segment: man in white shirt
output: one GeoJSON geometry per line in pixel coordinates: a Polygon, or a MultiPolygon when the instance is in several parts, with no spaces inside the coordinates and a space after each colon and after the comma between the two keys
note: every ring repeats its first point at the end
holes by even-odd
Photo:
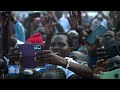
{"type": "Polygon", "coordinates": [[[63,11],[55,11],[55,17],[58,23],[63,27],[64,31],[65,32],[66,32],[70,31],[70,27],[71,28],[68,20],[65,16],[64,14],[63,16],[63,11]]]}
{"type": "Polygon", "coordinates": [[[108,24],[107,20],[103,18],[103,17],[100,13],[95,20],[94,18],[93,22],[92,20],[92,25],[100,25],[100,24],[107,28],[108,28],[107,24],[108,24]]]}

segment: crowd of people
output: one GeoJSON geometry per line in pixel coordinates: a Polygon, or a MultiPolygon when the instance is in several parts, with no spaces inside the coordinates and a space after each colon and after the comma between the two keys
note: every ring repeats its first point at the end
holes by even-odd
{"type": "MultiPolygon", "coordinates": [[[[21,21],[18,21],[12,11],[2,11],[0,14],[0,69],[0,78],[3,79],[101,79],[103,78],[98,75],[102,75],[106,72],[111,72],[116,70],[120,68],[120,56],[118,55],[111,57],[112,58],[107,57],[105,52],[99,52],[100,50],[104,50],[108,48],[110,48],[116,44],[119,45],[120,36],[119,25],[119,12],[115,11],[110,11],[109,16],[105,16],[103,12],[102,11],[98,11],[98,13],[94,18],[90,19],[88,13],[87,15],[87,11],[84,17],[82,15],[82,11],[69,11],[69,17],[67,17],[62,13],[65,11],[49,11],[41,16],[41,14],[35,13],[31,13],[25,18],[21,21]],[[19,52],[19,48],[18,45],[24,45],[27,44],[39,44],[42,46],[42,50],[35,52],[34,62],[38,63],[38,66],[34,68],[22,68],[21,66],[22,62],[20,61],[24,58],[23,52],[19,52]],[[96,41],[92,44],[88,43],[85,38],[87,38],[93,31],[92,29],[100,25],[101,25],[107,29],[107,30],[103,35],[102,37],[96,37],[96,41]],[[18,69],[18,72],[10,73],[10,66],[12,66],[12,70],[16,68],[18,69]],[[98,57],[99,54],[99,59],[98,57]]],[[[117,79],[119,78],[119,74],[118,73],[118,77],[113,77],[117,79]]],[[[24,51],[28,51],[25,48],[24,51]]],[[[27,52],[28,56],[30,52],[27,52]]],[[[112,77],[108,79],[113,79],[112,77]]]]}

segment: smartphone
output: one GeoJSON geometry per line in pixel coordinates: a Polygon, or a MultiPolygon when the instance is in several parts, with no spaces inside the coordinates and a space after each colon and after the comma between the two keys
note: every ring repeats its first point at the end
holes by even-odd
{"type": "Polygon", "coordinates": [[[34,59],[35,55],[36,57],[35,52],[41,51],[39,50],[42,50],[42,45],[40,44],[20,44],[22,45],[18,45],[19,49],[19,52],[22,52],[23,57],[21,61],[20,59],[20,64],[21,68],[26,68],[24,69],[29,68],[29,69],[32,68],[30,69],[36,68],[39,64],[38,63],[34,61],[34,59]]]}
{"type": "Polygon", "coordinates": [[[101,25],[97,25],[99,26],[92,27],[92,29],[90,30],[94,31],[90,34],[88,36],[86,39],[87,42],[91,44],[94,44],[96,40],[96,36],[98,36],[98,38],[102,37],[103,35],[108,29],[101,25]]]}
{"type": "Polygon", "coordinates": [[[100,73],[102,74],[97,74],[98,77],[100,77],[100,79],[120,79],[120,69],[116,69],[116,70],[106,72],[100,73]]]}

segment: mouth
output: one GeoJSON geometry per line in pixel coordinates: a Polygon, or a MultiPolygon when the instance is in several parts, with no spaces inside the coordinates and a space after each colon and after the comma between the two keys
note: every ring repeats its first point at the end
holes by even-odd
{"type": "Polygon", "coordinates": [[[106,42],[106,45],[110,45],[110,43],[108,42],[106,42]]]}

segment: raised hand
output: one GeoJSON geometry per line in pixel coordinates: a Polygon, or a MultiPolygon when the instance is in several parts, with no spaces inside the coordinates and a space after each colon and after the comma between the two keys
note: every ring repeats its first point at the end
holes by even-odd
{"type": "Polygon", "coordinates": [[[104,72],[108,71],[108,68],[107,61],[102,59],[100,61],[99,59],[94,67],[93,72],[93,74],[101,74],[99,73],[104,72]]]}
{"type": "Polygon", "coordinates": [[[45,24],[45,32],[47,37],[51,37],[53,35],[54,31],[55,23],[53,23],[52,19],[53,21],[52,17],[48,16],[46,16],[44,20],[45,24]]]}
{"type": "Polygon", "coordinates": [[[99,45],[99,43],[100,39],[96,36],[96,40],[94,44],[91,44],[85,41],[85,39],[91,32],[92,34],[92,30],[88,30],[84,31],[84,38],[85,44],[89,54],[92,56],[96,56],[96,52],[99,45]]]}
{"type": "Polygon", "coordinates": [[[69,11],[70,18],[69,23],[70,21],[71,28],[78,28],[78,15],[77,11],[69,11]]]}
{"type": "MultiPolygon", "coordinates": [[[[57,55],[57,54],[50,50],[43,50],[41,51],[36,53],[35,61],[37,61],[39,63],[47,63],[55,65],[60,65],[61,61],[62,63],[62,59],[63,59],[65,59],[61,57],[57,55]]],[[[63,61],[64,61],[65,60],[63,60],[63,61]]]]}

